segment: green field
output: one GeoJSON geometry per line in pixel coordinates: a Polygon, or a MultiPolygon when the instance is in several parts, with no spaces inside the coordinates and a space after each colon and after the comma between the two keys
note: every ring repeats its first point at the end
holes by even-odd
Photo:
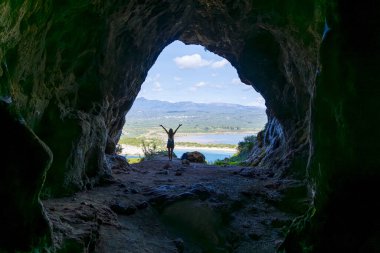
{"type": "Polygon", "coordinates": [[[256,133],[262,129],[267,121],[267,117],[264,108],[227,104],[199,104],[188,102],[171,103],[162,101],[148,100],[140,98],[136,100],[133,106],[127,115],[122,137],[120,143],[127,143],[130,145],[138,145],[143,140],[161,140],[163,143],[167,137],[166,134],[159,125],[162,124],[167,128],[171,128],[175,129],[179,124],[184,124],[178,132],[177,136],[183,134],[198,134],[202,133],[206,134],[219,133],[242,133],[247,132],[252,133],[256,133]]]}

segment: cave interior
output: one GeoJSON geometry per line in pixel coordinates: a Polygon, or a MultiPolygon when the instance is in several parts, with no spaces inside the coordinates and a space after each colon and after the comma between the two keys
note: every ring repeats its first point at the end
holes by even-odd
{"type": "Polygon", "coordinates": [[[365,1],[359,4],[340,0],[326,1],[197,0],[175,1],[45,1],[37,0],[19,1],[5,0],[0,5],[0,95],[2,175],[0,179],[0,196],[2,197],[0,251],[30,251],[51,244],[51,229],[40,199],[67,196],[85,189],[90,189],[112,175],[106,159],[113,155],[127,114],[133,103],[149,70],[163,49],[175,40],[204,46],[208,50],[225,58],[235,67],[242,82],[253,87],[266,99],[268,122],[262,133],[262,145],[253,147],[251,163],[264,168],[275,168],[275,177],[291,177],[303,180],[311,200],[307,211],[293,222],[286,237],[279,250],[285,252],[379,252],[380,226],[378,198],[380,136],[376,125],[380,122],[379,103],[380,88],[377,74],[379,67],[380,22],[374,1],[365,1]]]}

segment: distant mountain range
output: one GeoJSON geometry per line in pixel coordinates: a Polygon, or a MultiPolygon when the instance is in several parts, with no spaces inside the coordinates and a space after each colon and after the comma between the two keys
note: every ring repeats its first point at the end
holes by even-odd
{"type": "Polygon", "coordinates": [[[182,123],[184,127],[180,128],[182,132],[201,133],[240,131],[256,132],[262,129],[267,121],[265,108],[252,106],[245,106],[236,104],[222,103],[207,103],[179,102],[173,103],[165,101],[154,100],[150,100],[143,98],[137,98],[126,117],[126,124],[125,128],[126,132],[135,133],[134,135],[140,135],[147,131],[157,130],[157,127],[161,124],[172,127],[182,123]]]}
{"type": "Polygon", "coordinates": [[[186,102],[176,102],[174,103],[165,101],[155,100],[150,100],[143,98],[137,98],[134,103],[129,113],[129,114],[133,114],[141,112],[164,112],[168,113],[183,112],[199,112],[222,113],[227,113],[225,112],[233,113],[237,113],[249,111],[250,112],[256,112],[260,115],[265,114],[265,108],[252,106],[245,106],[236,104],[224,103],[197,103],[185,101],[186,102]]]}

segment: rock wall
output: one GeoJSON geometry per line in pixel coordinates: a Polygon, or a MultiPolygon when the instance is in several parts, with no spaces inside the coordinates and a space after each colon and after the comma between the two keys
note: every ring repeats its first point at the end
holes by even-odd
{"type": "Polygon", "coordinates": [[[208,49],[228,59],[236,68],[242,80],[263,94],[274,118],[284,130],[287,143],[296,129],[307,132],[298,122],[305,122],[309,111],[310,89],[314,82],[320,38],[317,34],[317,27],[321,25],[321,17],[315,14],[312,8],[308,14],[297,10],[292,17],[293,6],[275,5],[258,1],[254,4],[249,1],[188,1],[177,3],[166,1],[143,3],[138,1],[118,2],[114,4],[81,0],[70,4],[53,2],[31,1],[16,4],[10,0],[2,3],[1,8],[4,14],[2,20],[3,25],[1,55],[2,95],[12,97],[15,105],[30,127],[50,148],[54,155],[54,160],[47,178],[44,193],[47,197],[68,194],[93,185],[101,176],[110,173],[104,162],[104,153],[113,153],[124,123],[124,117],[131,106],[149,69],[165,46],[178,39],[186,43],[202,44],[208,49]],[[301,28],[290,24],[305,22],[301,28]]]}
{"type": "MultiPolygon", "coordinates": [[[[19,1],[5,0],[0,3],[0,96],[7,100],[11,98],[13,108],[25,121],[32,136],[36,136],[50,148],[54,158],[47,175],[43,191],[45,197],[66,195],[92,186],[110,173],[104,155],[113,153],[124,123],[124,117],[132,105],[149,70],[164,47],[177,39],[189,44],[200,44],[230,61],[237,70],[241,80],[261,93],[266,100],[269,122],[263,134],[263,146],[252,153],[266,151],[258,165],[270,167],[281,167],[281,177],[296,170],[298,176],[309,176],[309,185],[316,197],[315,213],[325,214],[334,195],[349,186],[350,179],[359,173],[365,180],[370,173],[376,174],[379,159],[375,157],[379,146],[363,144],[362,133],[371,133],[375,139],[379,137],[365,116],[376,120],[377,103],[374,97],[376,63],[378,35],[377,20],[368,5],[370,27],[359,18],[367,16],[365,11],[354,14],[355,5],[339,2],[293,0],[289,1],[207,0],[164,1],[45,1],[39,0],[19,1]],[[335,31],[322,42],[321,64],[319,56],[325,18],[335,31]],[[352,34],[357,34],[373,38],[368,46],[352,34]],[[341,181],[339,191],[333,183],[338,177],[341,181]],[[364,106],[355,106],[364,101],[364,106]],[[367,62],[367,57],[374,61],[367,62]]],[[[28,191],[38,199],[46,167],[36,165],[34,185],[28,191]]],[[[289,236],[288,247],[298,247],[294,236],[289,236]]],[[[42,212],[36,212],[36,220],[44,219],[42,212]]],[[[0,191],[5,195],[12,190],[6,187],[0,191]]],[[[10,203],[9,210],[18,208],[15,203],[10,203]]],[[[41,207],[34,201],[34,211],[41,207]]],[[[31,217],[19,219],[20,224],[31,217]]],[[[13,148],[20,143],[10,142],[13,148]]],[[[29,142],[30,136],[20,142],[29,142]]],[[[17,179],[21,175],[10,175],[17,179]]],[[[319,242],[308,241],[311,245],[319,242]]],[[[12,116],[6,122],[16,118],[12,116]]]]}
{"type": "Polygon", "coordinates": [[[98,10],[90,3],[80,2],[71,5],[67,5],[53,1],[26,1],[22,2],[8,1],[3,1],[0,6],[2,15],[1,24],[2,28],[1,33],[2,40],[0,52],[1,64],[1,95],[12,97],[14,105],[32,130],[47,144],[54,154],[54,158],[50,172],[47,176],[45,194],[54,195],[72,192],[83,188],[95,175],[103,173],[102,164],[107,133],[104,115],[107,108],[103,105],[104,101],[98,69],[99,55],[102,40],[97,39],[105,27],[105,20],[102,20],[98,10]],[[81,15],[87,16],[84,20],[81,15]]]}
{"type": "Polygon", "coordinates": [[[32,247],[40,248],[41,246],[50,244],[50,230],[48,222],[45,217],[45,212],[39,200],[39,194],[46,176],[46,171],[50,166],[53,156],[50,150],[31,130],[20,116],[15,113],[12,107],[10,99],[0,98],[1,140],[2,140],[0,148],[1,160],[0,195],[2,202],[0,210],[0,235],[0,252],[13,252],[17,245],[17,250],[28,251],[32,247]]]}
{"type": "Polygon", "coordinates": [[[378,153],[380,149],[380,134],[377,126],[380,121],[379,106],[380,83],[377,72],[380,68],[380,51],[378,46],[380,42],[380,20],[377,13],[378,6],[369,0],[359,5],[345,1],[337,1],[328,6],[327,11],[325,29],[320,53],[321,67],[317,80],[312,108],[312,155],[308,169],[311,180],[310,184],[314,193],[314,204],[306,215],[294,222],[283,248],[285,252],[378,252],[380,248],[380,208],[376,202],[380,175],[380,157],[378,153]]]}

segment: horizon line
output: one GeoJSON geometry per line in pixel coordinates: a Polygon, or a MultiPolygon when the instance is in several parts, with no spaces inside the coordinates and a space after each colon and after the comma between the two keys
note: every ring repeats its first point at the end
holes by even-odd
{"type": "Polygon", "coordinates": [[[233,103],[223,102],[203,102],[185,101],[176,101],[176,102],[164,100],[153,99],[149,99],[141,96],[142,97],[136,97],[136,99],[134,100],[140,99],[144,99],[150,101],[157,101],[170,103],[174,104],[175,103],[186,103],[203,104],[218,104],[235,105],[247,107],[254,107],[259,108],[266,109],[266,106],[252,105],[246,105],[233,103]]]}

